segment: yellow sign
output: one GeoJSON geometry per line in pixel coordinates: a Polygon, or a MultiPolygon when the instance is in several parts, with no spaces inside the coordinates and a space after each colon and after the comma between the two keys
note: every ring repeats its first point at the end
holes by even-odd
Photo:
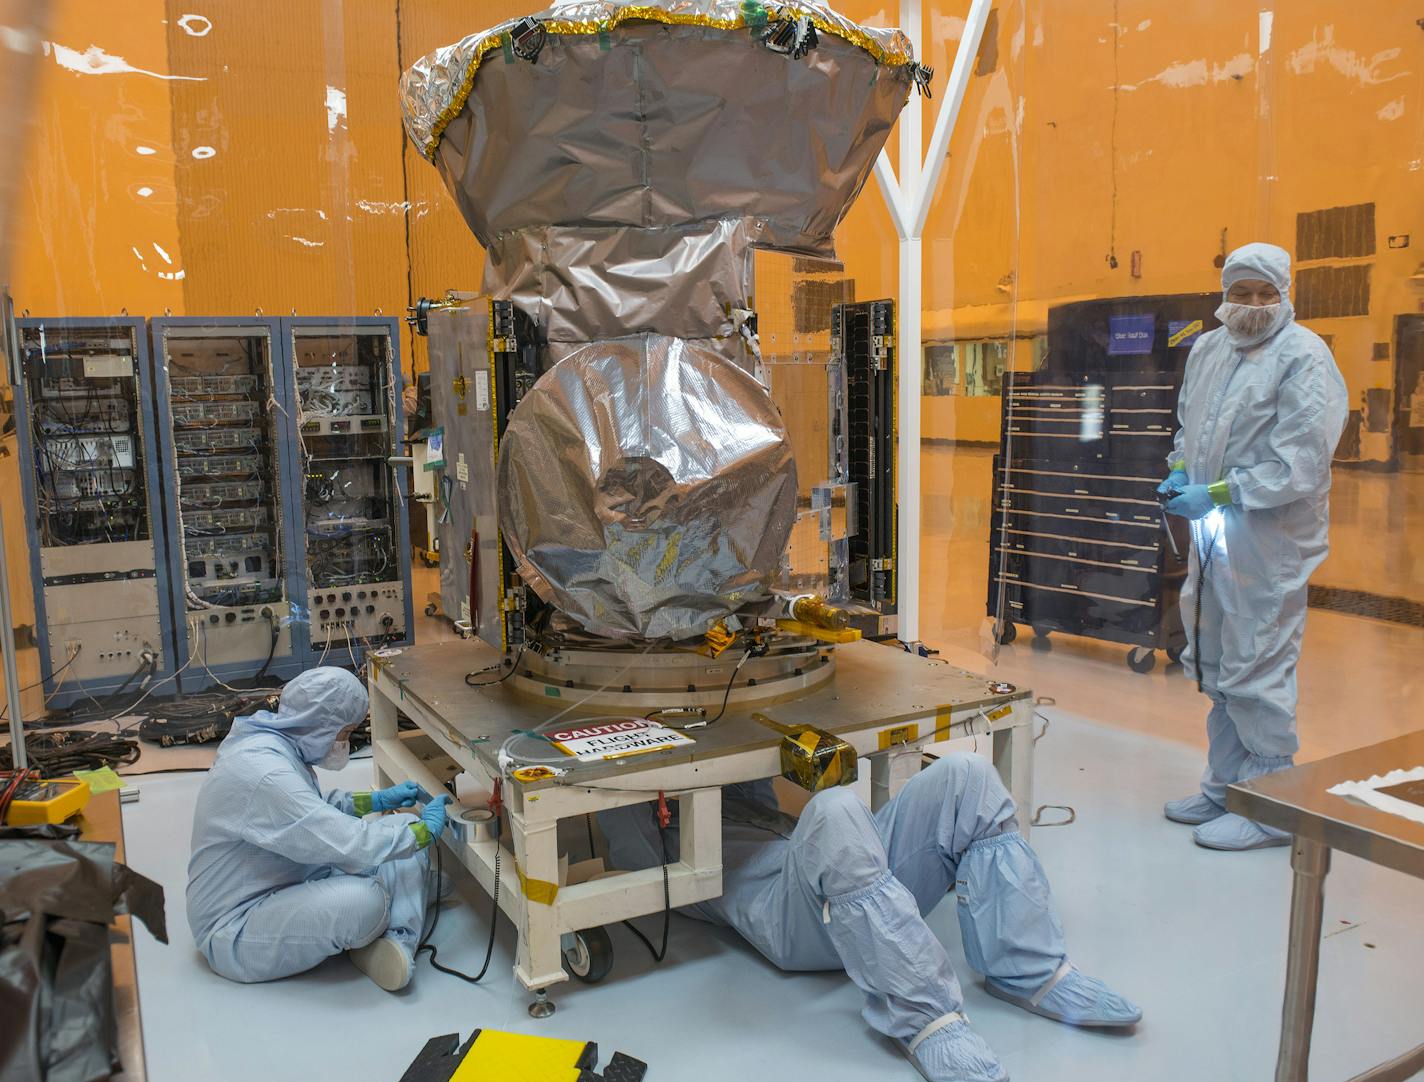
{"type": "Polygon", "coordinates": [[[585,1075],[584,1067],[590,1075],[597,1064],[597,1051],[594,1045],[579,1041],[503,1032],[484,1029],[478,1031],[469,1050],[451,1076],[451,1082],[484,1082],[488,1080],[523,1079],[545,1082],[574,1082],[585,1075]]]}
{"type": "Polygon", "coordinates": [[[1175,347],[1185,340],[1201,332],[1204,324],[1201,318],[1188,323],[1170,337],[1168,342],[1169,348],[1175,347]]]}
{"type": "Polygon", "coordinates": [[[989,711],[986,716],[991,722],[1000,720],[1005,717],[1009,716],[1012,712],[1012,707],[1006,704],[992,711],[989,711]]]}

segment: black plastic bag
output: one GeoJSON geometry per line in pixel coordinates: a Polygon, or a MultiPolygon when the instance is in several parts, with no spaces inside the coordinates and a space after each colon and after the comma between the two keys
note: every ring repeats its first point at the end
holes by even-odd
{"type": "Polygon", "coordinates": [[[163,888],[114,860],[113,844],[78,841],[76,827],[0,828],[0,1082],[86,1082],[107,1078],[119,1067],[108,927],[116,913],[131,912],[161,941],[167,943],[163,888]]]}

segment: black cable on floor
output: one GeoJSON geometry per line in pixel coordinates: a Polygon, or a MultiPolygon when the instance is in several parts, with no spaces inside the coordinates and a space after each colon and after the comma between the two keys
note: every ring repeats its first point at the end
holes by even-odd
{"type": "Polygon", "coordinates": [[[140,772],[131,772],[121,775],[125,778],[144,778],[168,774],[191,773],[209,773],[212,766],[172,767],[140,772]]]}
{"type": "MultiPolygon", "coordinates": [[[[105,733],[76,730],[57,730],[25,735],[25,746],[30,765],[45,777],[56,778],[84,769],[117,768],[130,765],[138,761],[142,753],[137,741],[105,733]]],[[[0,769],[13,769],[13,756],[11,746],[0,746],[0,769]]]]}
{"type": "MultiPolygon", "coordinates": [[[[439,915],[438,900],[430,929],[416,950],[416,957],[425,952],[429,953],[431,966],[438,971],[472,984],[481,982],[490,967],[494,946],[499,909],[498,902],[502,846],[499,841],[502,833],[501,819],[497,816],[494,821],[494,834],[496,845],[490,928],[485,957],[479,973],[473,976],[438,962],[438,949],[430,941],[438,926],[439,915]]],[[[436,851],[437,891],[442,872],[443,859],[438,839],[433,843],[436,851]]]]}
{"type": "MultiPolygon", "coordinates": [[[[628,919],[622,922],[648,949],[655,963],[661,963],[666,956],[669,939],[671,907],[668,866],[669,860],[665,828],[659,822],[658,827],[663,859],[662,868],[665,903],[663,929],[660,950],[655,950],[650,940],[628,919]]],[[[654,811],[655,823],[658,814],[654,811]]]]}

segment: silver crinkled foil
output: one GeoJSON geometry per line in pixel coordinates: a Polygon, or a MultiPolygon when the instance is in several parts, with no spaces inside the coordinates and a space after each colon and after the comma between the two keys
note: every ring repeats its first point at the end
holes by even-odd
{"type": "Polygon", "coordinates": [[[522,577],[539,596],[599,636],[684,638],[703,633],[711,621],[769,595],[794,522],[797,485],[788,434],[767,392],[746,370],[755,367],[753,248],[833,256],[832,233],[862,188],[913,85],[924,77],[902,32],[860,26],[818,3],[768,4],[752,0],[673,0],[627,5],[579,0],[484,30],[424,57],[405,74],[400,87],[407,134],[438,170],[469,227],[487,252],[484,288],[492,298],[512,301],[537,324],[542,377],[510,414],[498,462],[499,525],[522,577]]]}
{"type": "Polygon", "coordinates": [[[786,430],[768,392],[756,380],[711,351],[679,339],[649,335],[591,344],[576,351],[543,375],[517,407],[499,447],[498,486],[501,525],[521,578],[540,596],[598,635],[683,638],[704,632],[711,622],[758,598],[782,557],[795,515],[796,471],[786,430]]]}
{"type": "Polygon", "coordinates": [[[648,226],[751,217],[766,223],[757,245],[822,256],[831,254],[831,233],[865,182],[915,79],[910,46],[901,31],[861,27],[817,3],[771,6],[732,0],[676,0],[638,5],[579,3],[537,12],[547,37],[533,64],[512,54],[507,22],[436,51],[416,63],[401,80],[405,127],[414,144],[436,165],[471,229],[486,248],[505,232],[549,225],[648,226]],[[796,60],[768,48],[757,39],[757,27],[784,15],[804,15],[818,26],[816,48],[796,60]]]}

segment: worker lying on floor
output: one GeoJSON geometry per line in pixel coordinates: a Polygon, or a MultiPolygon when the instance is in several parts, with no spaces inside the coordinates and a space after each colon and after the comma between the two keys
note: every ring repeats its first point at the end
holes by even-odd
{"type": "MultiPolygon", "coordinates": [[[[1129,1027],[1141,1019],[1140,1009],[1071,965],[1043,869],[1018,830],[1015,804],[992,767],[978,755],[946,756],[908,782],[900,794],[874,814],[849,789],[831,789],[814,795],[797,821],[778,811],[770,780],[723,789],[723,895],[682,911],[690,916],[733,927],[781,970],[843,969],[867,995],[863,1015],[870,1026],[896,1040],[924,1077],[935,1082],[997,1082],[1008,1077],[992,1051],[967,1024],[960,985],[944,947],[923,919],[954,886],[965,955],[992,995],[1047,1018],[1084,1027],[1129,1027]]],[[[653,810],[642,804],[597,813],[614,866],[634,871],[664,863],[664,852],[653,810]]],[[[678,860],[677,824],[666,830],[667,860],[678,860]]]]}
{"type": "Polygon", "coordinates": [[[321,667],[300,674],[283,687],[277,712],[262,711],[237,719],[199,793],[194,819],[187,899],[188,921],[198,947],[215,972],[237,982],[267,981],[302,972],[342,950],[381,987],[393,991],[408,984],[433,882],[427,850],[446,824],[445,795],[433,800],[412,782],[375,792],[320,792],[312,765],[338,770],[347,763],[350,734],[367,714],[367,694],[359,678],[339,668],[321,667]],[[422,816],[404,813],[363,820],[363,815],[416,805],[426,804],[422,816]]]}

